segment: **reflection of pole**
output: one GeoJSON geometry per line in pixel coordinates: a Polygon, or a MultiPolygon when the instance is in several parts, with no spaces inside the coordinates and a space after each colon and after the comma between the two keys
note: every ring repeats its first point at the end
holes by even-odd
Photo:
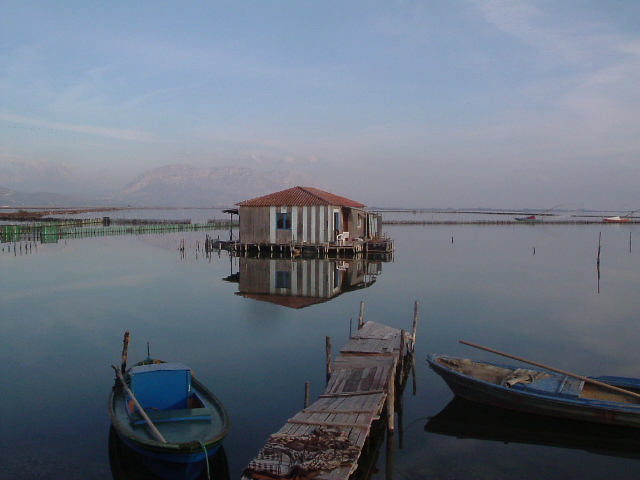
{"type": "Polygon", "coordinates": [[[386,474],[385,476],[386,480],[393,480],[394,453],[395,453],[394,433],[390,430],[387,430],[386,458],[386,474]]]}
{"type": "Polygon", "coordinates": [[[417,394],[417,389],[416,368],[416,362],[415,355],[412,355],[411,359],[412,363],[412,382],[413,388],[412,392],[414,396],[417,394]]]}
{"type": "Polygon", "coordinates": [[[399,437],[399,448],[402,449],[404,448],[404,443],[403,420],[403,395],[400,390],[397,400],[398,423],[399,437]]]}
{"type": "Polygon", "coordinates": [[[597,277],[598,281],[597,283],[598,291],[598,295],[600,292],[600,263],[601,243],[601,232],[599,232],[598,252],[597,253],[597,277]]]}

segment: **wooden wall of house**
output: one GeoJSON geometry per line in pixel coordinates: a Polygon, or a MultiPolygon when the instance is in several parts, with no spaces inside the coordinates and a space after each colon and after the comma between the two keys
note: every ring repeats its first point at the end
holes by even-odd
{"type": "Polygon", "coordinates": [[[240,207],[240,242],[247,244],[270,244],[305,243],[311,245],[320,245],[324,243],[334,241],[337,233],[348,231],[350,240],[360,237],[365,237],[367,233],[368,217],[368,212],[352,208],[321,205],[322,206],[281,206],[259,207],[240,207]],[[280,212],[290,214],[291,228],[286,230],[277,228],[277,216],[280,212]],[[340,214],[340,225],[336,229],[335,218],[336,211],[340,214]]]}
{"type": "Polygon", "coordinates": [[[239,237],[241,242],[251,244],[269,244],[270,216],[270,207],[239,207],[239,214],[240,220],[239,237]]]}

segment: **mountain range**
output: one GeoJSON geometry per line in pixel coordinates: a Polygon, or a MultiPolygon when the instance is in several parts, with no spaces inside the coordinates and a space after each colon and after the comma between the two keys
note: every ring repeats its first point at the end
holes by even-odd
{"type": "Polygon", "coordinates": [[[0,187],[0,206],[18,207],[35,206],[49,207],[84,206],[120,206],[127,205],[143,207],[196,207],[232,205],[241,201],[299,185],[313,185],[310,176],[299,172],[278,170],[265,172],[245,167],[232,166],[205,168],[182,164],[176,164],[155,168],[144,173],[133,180],[123,188],[106,196],[93,198],[43,192],[31,193],[20,192],[0,187]]]}

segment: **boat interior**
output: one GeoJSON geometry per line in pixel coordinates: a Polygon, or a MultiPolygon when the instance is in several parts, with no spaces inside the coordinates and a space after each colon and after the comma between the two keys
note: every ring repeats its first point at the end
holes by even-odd
{"type": "MultiPolygon", "coordinates": [[[[149,417],[157,421],[200,420],[210,418],[210,414],[204,402],[192,387],[192,374],[189,368],[180,364],[160,363],[131,368],[130,374],[130,384],[134,395],[149,417]]],[[[145,422],[138,411],[132,398],[127,398],[127,409],[132,423],[136,424],[145,422]]]]}
{"type": "MultiPolygon", "coordinates": [[[[593,384],[585,382],[580,396],[583,398],[605,401],[634,404],[640,404],[640,398],[620,392],[612,390],[593,384]]],[[[640,394],[639,389],[629,388],[624,389],[637,394],[640,394]]]]}
{"type": "Polygon", "coordinates": [[[438,357],[437,362],[448,368],[463,374],[492,384],[501,385],[503,381],[514,373],[514,369],[500,367],[472,361],[469,359],[459,359],[443,357],[438,357]]]}

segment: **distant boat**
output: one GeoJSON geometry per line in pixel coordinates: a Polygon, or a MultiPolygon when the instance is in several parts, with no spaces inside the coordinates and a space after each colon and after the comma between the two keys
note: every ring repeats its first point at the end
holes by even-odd
{"type": "Polygon", "coordinates": [[[157,462],[167,462],[175,467],[169,478],[195,479],[200,473],[209,459],[220,447],[230,428],[229,416],[221,402],[201,383],[193,377],[190,369],[185,365],[148,358],[125,371],[126,347],[129,341],[126,333],[123,354],[123,368],[115,367],[117,378],[109,398],[108,406],[111,423],[119,438],[139,455],[141,459],[152,469],[157,462]]]}
{"type": "Polygon", "coordinates": [[[633,211],[628,214],[624,216],[616,216],[608,217],[603,219],[603,222],[608,223],[629,223],[631,220],[631,216],[638,210],[634,211],[633,211]]]}
{"type": "Polygon", "coordinates": [[[640,379],[619,377],[599,377],[582,380],[575,377],[544,369],[535,370],[436,355],[428,355],[427,360],[432,369],[444,379],[454,394],[468,400],[495,406],[532,413],[613,425],[640,427],[640,398],[635,396],[640,389],[640,379]],[[598,385],[594,382],[606,383],[610,387],[631,390],[631,395],[598,385]]]}
{"type": "MultiPolygon", "coordinates": [[[[534,215],[529,215],[531,216],[521,217],[515,217],[516,221],[523,222],[536,223],[541,222],[544,220],[542,218],[538,218],[538,216],[534,215]]],[[[544,217],[544,216],[548,215],[548,211],[549,212],[563,205],[564,204],[559,204],[541,213],[540,216],[544,217]]]]}

